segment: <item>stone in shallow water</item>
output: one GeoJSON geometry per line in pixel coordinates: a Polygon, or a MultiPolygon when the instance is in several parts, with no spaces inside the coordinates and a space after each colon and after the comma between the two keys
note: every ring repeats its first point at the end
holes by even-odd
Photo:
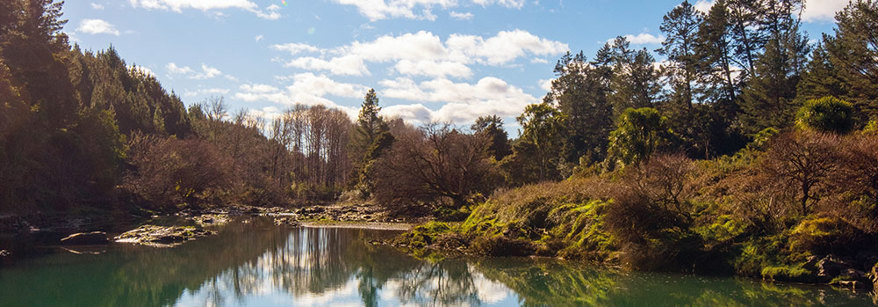
{"type": "Polygon", "coordinates": [[[136,229],[124,233],[114,238],[117,243],[129,243],[153,246],[162,247],[168,247],[178,245],[190,240],[215,234],[214,232],[190,226],[168,226],[144,225],[136,229]]]}
{"type": "Polygon", "coordinates": [[[109,242],[106,232],[98,231],[94,232],[84,233],[77,233],[73,234],[61,239],[60,241],[62,245],[97,245],[110,243],[109,242]]]}

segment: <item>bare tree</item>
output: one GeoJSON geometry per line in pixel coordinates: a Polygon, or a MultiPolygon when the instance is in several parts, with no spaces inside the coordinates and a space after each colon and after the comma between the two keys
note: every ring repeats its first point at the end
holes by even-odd
{"type": "Polygon", "coordinates": [[[377,176],[375,196],[378,201],[384,204],[417,205],[421,204],[442,205],[458,208],[466,204],[473,194],[490,192],[497,172],[489,161],[488,150],[489,140],[481,136],[461,133],[447,124],[431,124],[418,129],[409,129],[395,136],[397,140],[389,152],[380,159],[376,168],[377,176]],[[451,201],[446,204],[438,204],[434,201],[444,198],[451,201]]]}

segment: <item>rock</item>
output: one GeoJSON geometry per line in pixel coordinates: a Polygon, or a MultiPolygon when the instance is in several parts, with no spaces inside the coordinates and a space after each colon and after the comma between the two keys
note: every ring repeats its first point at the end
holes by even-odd
{"type": "Polygon", "coordinates": [[[851,264],[839,258],[832,255],[828,255],[816,263],[818,276],[823,277],[833,278],[840,275],[844,270],[845,272],[848,268],[852,268],[851,264]]]}
{"type": "Polygon", "coordinates": [[[274,224],[279,226],[282,225],[296,227],[300,225],[298,221],[295,218],[291,217],[279,217],[274,219],[274,224]]]}
{"type": "Polygon", "coordinates": [[[98,231],[93,232],[85,233],[76,233],[68,236],[60,240],[62,245],[97,245],[110,243],[109,242],[106,232],[98,231]]]}
{"type": "Polygon", "coordinates": [[[114,238],[116,242],[123,243],[129,243],[165,247],[178,245],[187,241],[192,240],[214,234],[214,232],[190,226],[172,226],[168,227],[151,225],[145,225],[135,229],[124,233],[114,238]]]}

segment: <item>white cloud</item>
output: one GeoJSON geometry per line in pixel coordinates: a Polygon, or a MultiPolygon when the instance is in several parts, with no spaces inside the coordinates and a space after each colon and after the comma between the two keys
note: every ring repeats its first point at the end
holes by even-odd
{"type": "MultiPolygon", "coordinates": [[[[435,20],[436,16],[431,12],[435,9],[449,9],[461,6],[459,0],[333,0],[334,2],[345,5],[351,5],[356,7],[360,14],[366,17],[372,21],[394,18],[418,19],[435,20]]],[[[523,7],[525,0],[472,0],[473,3],[484,6],[497,5],[509,8],[515,8],[519,9],[523,7]]],[[[453,18],[462,19],[467,19],[472,18],[472,13],[461,13],[451,12],[450,14],[453,18]]]]}
{"type": "Polygon", "coordinates": [[[234,8],[241,9],[253,13],[259,17],[265,19],[274,20],[280,18],[278,11],[280,7],[274,4],[262,9],[255,3],[249,0],[129,0],[130,4],[136,8],[141,7],[147,9],[155,9],[168,10],[181,13],[183,9],[194,9],[206,12],[208,11],[229,9],[234,8]]]}
{"type": "Polygon", "coordinates": [[[281,51],[286,51],[293,55],[305,52],[312,53],[320,51],[320,49],[316,47],[307,44],[295,43],[289,43],[285,44],[276,44],[271,46],[273,49],[281,51]]]}
{"type": "Polygon", "coordinates": [[[539,80],[538,83],[539,87],[547,92],[551,91],[552,85],[552,79],[548,79],[544,80],[539,80]]]}
{"type": "Polygon", "coordinates": [[[455,62],[439,62],[427,60],[416,61],[406,60],[400,60],[394,67],[400,74],[412,76],[420,76],[443,77],[449,76],[463,78],[467,78],[472,76],[472,70],[464,64],[455,62]]]}
{"type": "Polygon", "coordinates": [[[103,10],[105,7],[103,5],[96,3],[92,2],[91,4],[90,2],[91,7],[96,10],[103,10]]]}
{"type": "Polygon", "coordinates": [[[182,67],[178,66],[176,63],[170,62],[172,63],[167,64],[166,69],[172,74],[189,74],[193,73],[193,71],[190,67],[186,66],[182,67]]]}
{"type": "MultiPolygon", "coordinates": [[[[663,35],[657,36],[647,33],[641,33],[636,35],[629,34],[623,36],[632,44],[637,45],[660,44],[666,39],[663,35]]],[[[614,38],[608,40],[609,43],[616,39],[614,38]]]]}
{"type": "Polygon", "coordinates": [[[706,14],[709,12],[715,1],[711,0],[699,0],[693,5],[696,10],[706,14]]]}
{"type": "Polygon", "coordinates": [[[538,37],[526,31],[519,30],[501,31],[496,36],[485,39],[478,36],[453,34],[446,42],[455,57],[475,57],[477,61],[491,65],[500,65],[508,63],[527,54],[542,56],[564,53],[570,49],[567,44],[538,37]]]}
{"type": "Polygon", "coordinates": [[[166,68],[171,75],[183,75],[189,79],[200,80],[210,79],[221,76],[225,76],[226,78],[231,80],[235,80],[235,78],[231,76],[223,74],[219,69],[203,64],[201,66],[201,71],[197,71],[188,66],[178,66],[176,63],[172,62],[168,64],[167,63],[166,68]]]}
{"type": "Polygon", "coordinates": [[[329,57],[300,57],[287,62],[285,66],[317,71],[328,71],[337,75],[370,75],[365,63],[394,63],[394,69],[401,74],[414,76],[455,77],[470,77],[473,71],[466,65],[477,64],[499,66],[508,64],[527,55],[544,56],[562,54],[569,49],[568,45],[536,36],[524,30],[500,31],[496,36],[485,38],[480,36],[453,34],[443,42],[441,38],[432,33],[423,31],[395,36],[386,35],[369,42],[356,41],[348,45],[330,49],[321,49],[308,45],[295,43],[272,46],[277,50],[287,51],[294,55],[305,52],[320,53],[329,57]]]}
{"type": "Polygon", "coordinates": [[[457,6],[457,0],[389,0],[389,2],[384,0],[333,0],[340,4],[356,6],[360,14],[374,21],[391,18],[426,19],[436,18],[431,14],[431,9],[435,7],[448,8],[457,6]],[[416,12],[420,9],[420,13],[416,12]]]}
{"type": "Polygon", "coordinates": [[[509,8],[514,8],[521,9],[525,3],[525,0],[473,0],[474,3],[484,6],[492,5],[495,4],[509,8]]]}
{"type": "Polygon", "coordinates": [[[264,36],[262,35],[258,35],[254,37],[255,41],[259,42],[260,41],[264,39],[264,36]]]}
{"type": "Polygon", "coordinates": [[[115,28],[115,26],[106,21],[99,19],[84,19],[80,24],[76,31],[92,34],[108,34],[117,36],[120,35],[120,31],[115,28]]]}
{"type": "Polygon", "coordinates": [[[419,83],[407,78],[399,78],[392,80],[386,80],[379,82],[384,88],[379,93],[384,97],[417,101],[446,103],[437,110],[432,110],[420,104],[387,106],[383,111],[386,115],[397,116],[406,120],[418,123],[434,121],[463,124],[470,123],[480,116],[497,114],[502,117],[508,117],[518,115],[528,104],[537,103],[538,99],[496,77],[484,77],[475,84],[465,83],[456,83],[446,79],[438,79],[419,83]]]}
{"type": "Polygon", "coordinates": [[[470,12],[461,12],[451,11],[450,13],[449,11],[449,16],[455,19],[462,20],[470,20],[474,18],[474,14],[470,12]]]}
{"type": "Polygon", "coordinates": [[[233,96],[237,99],[249,102],[266,101],[281,104],[292,105],[298,103],[309,105],[323,105],[329,107],[338,108],[350,114],[356,115],[357,110],[353,108],[340,106],[324,96],[331,96],[347,98],[358,98],[364,96],[368,88],[362,85],[338,82],[324,75],[317,75],[310,73],[295,74],[288,78],[293,83],[283,89],[263,84],[245,84],[240,86],[239,91],[233,96]]]}
{"type": "Polygon", "coordinates": [[[802,15],[802,20],[807,22],[822,21],[831,21],[835,18],[835,13],[844,9],[848,5],[848,1],[842,0],[808,0],[805,5],[805,9],[802,15]]]}
{"type": "Polygon", "coordinates": [[[292,67],[299,68],[311,71],[329,71],[335,75],[361,76],[365,75],[369,75],[369,71],[364,63],[362,58],[355,56],[343,56],[341,57],[333,58],[329,60],[325,60],[313,57],[300,57],[284,64],[285,67],[292,67]]]}

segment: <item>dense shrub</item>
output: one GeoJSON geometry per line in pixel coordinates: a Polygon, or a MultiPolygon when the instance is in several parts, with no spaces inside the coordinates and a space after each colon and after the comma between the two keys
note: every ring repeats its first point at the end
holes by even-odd
{"type": "Polygon", "coordinates": [[[819,216],[803,220],[802,222],[793,229],[790,244],[791,250],[801,252],[807,252],[818,255],[832,254],[849,254],[863,249],[861,245],[865,242],[865,237],[862,231],[854,227],[850,224],[836,217],[823,216],[819,216]]]}
{"type": "Polygon", "coordinates": [[[850,132],[854,126],[854,107],[849,103],[834,97],[824,97],[822,98],[807,101],[803,107],[797,112],[797,123],[801,128],[810,129],[821,132],[828,132],[842,134],[850,132]]]}

